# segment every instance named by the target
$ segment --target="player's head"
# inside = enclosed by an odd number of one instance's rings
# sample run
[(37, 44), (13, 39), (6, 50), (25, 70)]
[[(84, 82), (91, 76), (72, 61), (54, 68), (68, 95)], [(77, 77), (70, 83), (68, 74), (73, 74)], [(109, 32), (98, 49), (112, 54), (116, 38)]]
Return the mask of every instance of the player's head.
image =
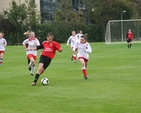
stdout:
[(74, 31), (72, 31), (72, 36), (75, 36), (76, 34), (76, 32)]
[(82, 30), (80, 30), (79, 33), (82, 34)]
[(54, 36), (55, 35), (51, 32), (48, 33), (46, 39), (47, 37), (47, 41), (51, 42), (53, 40)]
[(131, 29), (129, 29), (129, 32), (131, 32)]
[(29, 34), (29, 37), (33, 39), (34, 37), (35, 39), (35, 32), (31, 31)]
[(3, 32), (0, 32), (0, 38), (3, 38), (4, 34)]
[(82, 35), (80, 39), (80, 43), (85, 43), (87, 40), (87, 36), (86, 35)]

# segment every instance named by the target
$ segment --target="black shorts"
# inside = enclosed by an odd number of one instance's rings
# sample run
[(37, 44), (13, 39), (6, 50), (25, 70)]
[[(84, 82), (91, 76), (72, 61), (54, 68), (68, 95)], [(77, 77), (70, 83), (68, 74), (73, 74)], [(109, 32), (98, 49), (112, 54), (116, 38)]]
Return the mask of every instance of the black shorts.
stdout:
[(49, 65), (50, 64), (52, 59), (47, 57), (48, 56), (43, 56), (42, 54), (40, 57), (39, 63), (43, 63), (43, 68), (46, 69)]
[(127, 41), (128, 43), (132, 41), (131, 39), (127, 39)]

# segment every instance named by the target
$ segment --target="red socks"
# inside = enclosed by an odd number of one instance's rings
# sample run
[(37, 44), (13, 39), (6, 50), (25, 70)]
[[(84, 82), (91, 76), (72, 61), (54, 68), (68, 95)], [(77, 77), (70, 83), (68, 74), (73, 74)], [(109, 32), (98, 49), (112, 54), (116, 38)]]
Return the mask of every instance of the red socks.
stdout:
[(75, 63), (76, 61), (76, 55), (72, 55), (72, 58)]
[(82, 70), (84, 77), (87, 76), (87, 73), (85, 68), (82, 69)]

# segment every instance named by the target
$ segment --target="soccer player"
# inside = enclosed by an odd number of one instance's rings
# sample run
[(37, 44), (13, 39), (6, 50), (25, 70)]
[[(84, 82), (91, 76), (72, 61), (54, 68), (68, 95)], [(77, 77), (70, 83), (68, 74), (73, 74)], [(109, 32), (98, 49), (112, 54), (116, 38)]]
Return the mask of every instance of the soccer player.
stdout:
[(23, 41), (24, 49), (25, 47), (28, 62), (28, 68), (30, 72), (31, 75), (34, 76), (35, 65), (37, 53), (36, 46), (39, 46), (40, 44), (39, 40), (35, 37), (35, 34), (32, 30), (29, 34), (29, 37)]
[(7, 44), (7, 42), (5, 38), (3, 38), (4, 34), (3, 32), (0, 32), (0, 64), (1, 66), (3, 62), (3, 58), (5, 51), (5, 47)]
[(53, 33), (49, 32), (47, 35), (46, 39), (48, 40), (43, 41), (41, 45), (39, 46), (37, 46), (37, 50), (42, 49), (43, 49), (41, 53), (41, 54), (38, 67), (34, 80), (32, 84), (32, 86), (35, 86), (36, 85), (39, 78), (42, 73), (43, 75), (43, 73), (49, 65), (51, 62), (51, 61), (54, 57), (56, 53), (56, 51), (62, 52), (62, 50), (61, 45), (57, 42), (53, 41), (54, 35)]
[(127, 38), (128, 48), (131, 48), (132, 44), (133, 37), (133, 33), (132, 32), (130, 28), (127, 34)]
[(76, 53), (74, 52), (73, 51), (74, 44), (77, 42), (77, 38), (76, 33), (75, 31), (72, 31), (72, 35), (68, 38), (67, 43), (67, 47), (69, 44), (69, 42), (72, 50), (72, 54), (71, 59), (72, 60), (76, 63)]
[(86, 71), (88, 63), (89, 55), (92, 51), (92, 49), (90, 45), (87, 41), (87, 36), (86, 35), (82, 35), (79, 42), (75, 43), (75, 45), (73, 49), (74, 52), (76, 52), (76, 49), (78, 51), (77, 56), (80, 62), (81, 62), (83, 75), (85, 80), (89, 79), (88, 78), (87, 71)]
[(76, 33), (77, 37), (77, 39), (79, 42), (82, 35), (83, 35), (82, 31), (81, 29), (77, 35)]

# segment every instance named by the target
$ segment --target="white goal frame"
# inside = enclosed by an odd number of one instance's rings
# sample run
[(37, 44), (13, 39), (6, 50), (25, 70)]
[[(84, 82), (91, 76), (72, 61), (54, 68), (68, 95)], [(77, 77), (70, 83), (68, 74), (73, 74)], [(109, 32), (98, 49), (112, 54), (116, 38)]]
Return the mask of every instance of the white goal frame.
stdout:
[(137, 41), (141, 40), (141, 19), (132, 19), (130, 20), (111, 20), (107, 23), (105, 35), (105, 42), (106, 44), (110, 44), (114, 42), (125, 42), (126, 40), (126, 35), (129, 29), (131, 29), (133, 33), (134, 37), (134, 40)]

